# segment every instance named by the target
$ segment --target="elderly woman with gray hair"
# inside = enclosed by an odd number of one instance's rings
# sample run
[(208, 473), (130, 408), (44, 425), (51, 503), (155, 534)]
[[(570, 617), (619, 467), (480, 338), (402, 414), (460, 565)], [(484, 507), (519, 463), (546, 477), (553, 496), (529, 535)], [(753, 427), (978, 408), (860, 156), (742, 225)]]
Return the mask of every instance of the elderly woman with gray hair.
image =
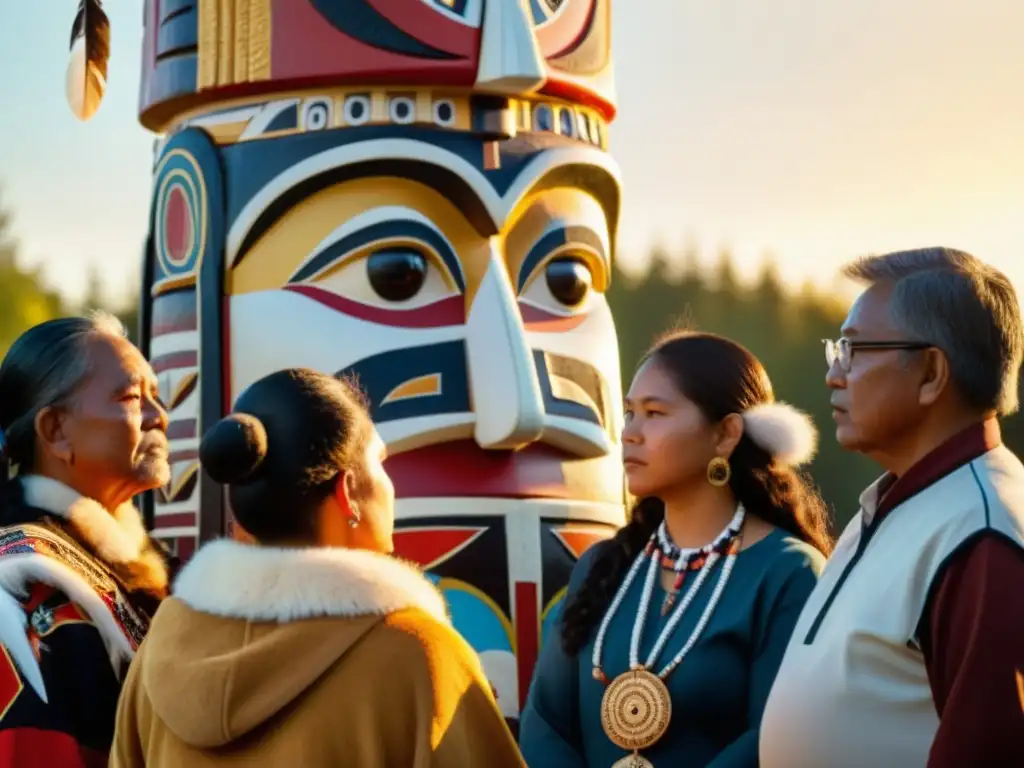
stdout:
[(158, 399), (155, 375), (143, 356), (127, 339), (122, 324), (108, 314), (51, 320), (27, 331), (13, 345), (0, 365), (0, 651), (0, 765), (106, 766), (122, 677), (168, 587), (168, 561), (147, 535), (132, 498), (168, 482), (169, 473), (165, 412)]

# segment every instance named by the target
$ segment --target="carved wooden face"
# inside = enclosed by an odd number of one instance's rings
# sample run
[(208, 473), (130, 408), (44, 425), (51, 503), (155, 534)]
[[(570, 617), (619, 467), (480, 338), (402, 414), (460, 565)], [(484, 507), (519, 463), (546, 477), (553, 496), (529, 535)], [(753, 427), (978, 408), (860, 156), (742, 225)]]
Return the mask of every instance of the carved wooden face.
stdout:
[[(230, 378), (232, 394), (277, 368), (301, 366), (356, 375), (372, 404), (374, 420), (388, 445), (399, 498), (423, 495), (426, 482), (436, 495), (465, 496), (476, 482), (483, 496), (560, 497), (621, 503), (622, 480), (617, 470), (619, 374), (614, 328), (604, 293), (610, 279), (612, 231), (618, 206), (614, 167), (606, 154), (567, 137), (541, 147), (522, 137), (502, 152), (502, 167), (488, 172), (483, 143), (475, 136), (386, 127), (303, 135), (288, 140), (292, 162), (279, 170), (261, 158), (274, 147), (258, 142), (240, 143), (221, 150), (236, 194), (225, 257), (225, 289), (230, 298)], [(495, 450), (521, 469), (496, 478), (466, 471), (459, 455), (473, 456)], [(535, 475), (524, 468), (548, 465), (553, 469)], [(569, 168), (574, 179), (561, 181)]]

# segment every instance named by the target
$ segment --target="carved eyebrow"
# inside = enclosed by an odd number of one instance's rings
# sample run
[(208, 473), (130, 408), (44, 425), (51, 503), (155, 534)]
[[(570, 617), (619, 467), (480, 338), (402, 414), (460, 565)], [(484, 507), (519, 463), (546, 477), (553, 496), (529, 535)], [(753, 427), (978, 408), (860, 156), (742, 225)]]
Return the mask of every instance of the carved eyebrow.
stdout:
[(259, 142), (244, 142), (223, 148), (228, 165), (247, 168), (233, 188), (228, 207), (228, 228), (225, 261), (234, 270), (254, 245), (299, 200), (346, 181), (381, 176), (402, 178), (428, 186), (450, 201), (483, 238), (499, 235), (515, 205), (531, 192), (558, 186), (568, 178), (599, 200), (609, 222), (617, 221), (621, 204), (617, 169), (607, 153), (594, 147), (552, 147), (526, 139), (516, 150), (515, 163), (497, 173), (484, 172), (479, 142), (446, 135), (429, 140), (393, 137), (393, 126), (367, 126), (358, 130), (361, 138), (348, 144), (325, 147), (325, 135), (312, 135), (294, 146), (303, 150), (302, 159), (283, 170), (280, 164), (262, 162)]
[(517, 288), (520, 292), (540, 262), (553, 251), (557, 248), (571, 244), (579, 244), (586, 247), (596, 253), (608, 267), (608, 256), (600, 237), (589, 227), (578, 225), (553, 228), (545, 234), (533, 245), (520, 266), (517, 281)]
[[(467, 162), (459, 153), (426, 141), (403, 139), (399, 143), (415, 145), (424, 158), (398, 157), (368, 159), (362, 156), (379, 142), (388, 142), (387, 138), (371, 138), (306, 156), (304, 160), (283, 173), (274, 167), (261, 165), (252, 154), (251, 142), (234, 145), (227, 149), (231, 162), (254, 167), (253, 173), (243, 176), (236, 205), (228, 214), (232, 222), (228, 232), (227, 259), (234, 270), (258, 240), (277, 222), (291, 211), (299, 198), (315, 194), (333, 185), (353, 180), (383, 176), (396, 177), (423, 184), (454, 204), (480, 235), (488, 237), (498, 234), (499, 228), (486, 197), (500, 197), (493, 182), (478, 170), (479, 179), (465, 178), (443, 162), (433, 162), (430, 158), (433, 153), (450, 163), (449, 155), (459, 163)], [(337, 165), (312, 172), (296, 173), (318, 159), (328, 162), (324, 156), (337, 157)], [(359, 129), (371, 136), (383, 136), (386, 132), (372, 126)]]
[(297, 270), (287, 282), (294, 283), (306, 281), (333, 266), (347, 254), (356, 249), (376, 241), (404, 237), (420, 241), (428, 245), (437, 253), (444, 263), (460, 291), (465, 292), (465, 281), (461, 264), (447, 239), (432, 227), (417, 221), (398, 219), (377, 222), (343, 236), (324, 247)]

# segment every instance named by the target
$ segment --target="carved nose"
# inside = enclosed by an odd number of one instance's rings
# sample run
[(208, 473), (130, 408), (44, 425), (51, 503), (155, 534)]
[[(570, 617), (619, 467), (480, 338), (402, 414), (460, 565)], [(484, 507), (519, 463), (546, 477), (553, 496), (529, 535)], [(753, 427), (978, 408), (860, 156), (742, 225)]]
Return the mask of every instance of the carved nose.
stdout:
[(468, 317), (466, 341), (471, 395), (476, 418), (474, 439), (484, 449), (517, 449), (540, 438), (544, 425), (544, 401), (532, 353), (527, 341), (517, 302), (506, 271), (496, 249), (492, 248), (488, 268), (473, 301)]
[(530, 0), (487, 0), (483, 12), (480, 52), (476, 84), (477, 89), (513, 94), (531, 93), (539, 89), (546, 80), (545, 63), (540, 51), (526, 3)]

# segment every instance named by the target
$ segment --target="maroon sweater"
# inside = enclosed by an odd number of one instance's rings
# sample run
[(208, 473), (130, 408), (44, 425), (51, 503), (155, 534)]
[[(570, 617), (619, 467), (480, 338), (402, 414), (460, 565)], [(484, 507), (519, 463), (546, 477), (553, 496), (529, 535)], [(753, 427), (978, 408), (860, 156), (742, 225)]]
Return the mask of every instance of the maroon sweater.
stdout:
[[(963, 544), (937, 576), (917, 631), (940, 723), (929, 758), (928, 768), (961, 768), (965, 766), (1024, 766), (1024, 561), (1024, 549), (996, 531), (983, 531)], [(992, 419), (959, 433), (916, 464), (888, 490), (876, 514), (882, 517), (898, 504), (963, 465), (997, 447), (1001, 441), (998, 423)]]

